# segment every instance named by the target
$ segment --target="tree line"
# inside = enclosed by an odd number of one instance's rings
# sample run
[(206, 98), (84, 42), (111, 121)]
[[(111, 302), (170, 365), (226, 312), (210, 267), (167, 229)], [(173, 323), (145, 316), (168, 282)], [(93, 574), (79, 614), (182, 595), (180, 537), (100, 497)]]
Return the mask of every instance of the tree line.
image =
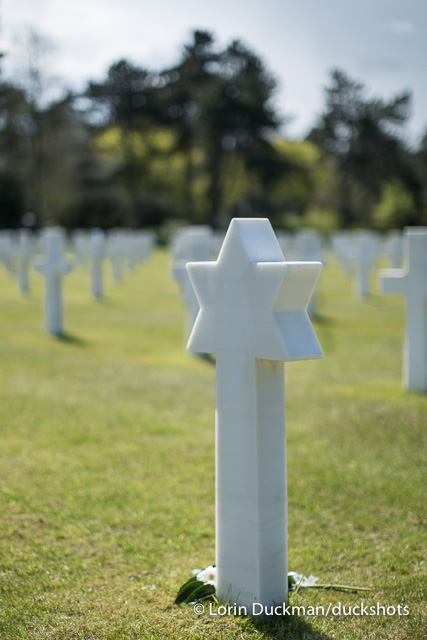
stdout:
[(363, 226), (386, 229), (412, 224), (427, 224), (427, 133), (415, 151), (406, 144), (403, 132), (410, 115), (411, 95), (405, 92), (387, 101), (367, 96), (364, 85), (337, 68), (331, 74), (325, 93), (324, 111), (305, 140), (297, 142), (285, 139), (286, 120), (274, 106), (276, 81), (259, 56), (238, 40), (221, 49), (210, 32), (196, 30), (182, 49), (179, 60), (169, 68), (154, 72), (123, 59), (113, 63), (102, 82), (90, 82), (79, 95), (70, 91), (60, 99), (43, 101), (43, 40), (34, 33), (27, 83), (4, 81), (0, 82), (0, 228), (16, 228), (24, 224), (39, 226), (59, 224), (68, 228), (111, 227), (159, 228), (168, 223), (186, 222), (224, 228), (232, 216), (268, 217), (277, 228), (315, 226), (322, 230)]

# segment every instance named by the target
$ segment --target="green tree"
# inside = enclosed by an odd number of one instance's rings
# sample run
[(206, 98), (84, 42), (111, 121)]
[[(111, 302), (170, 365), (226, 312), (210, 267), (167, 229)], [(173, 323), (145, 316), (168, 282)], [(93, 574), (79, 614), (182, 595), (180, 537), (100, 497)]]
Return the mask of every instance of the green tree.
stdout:
[(40, 224), (48, 223), (50, 216), (48, 212), (47, 191), (50, 187), (48, 177), (46, 146), (49, 133), (49, 124), (46, 116), (51, 99), (52, 88), (55, 83), (52, 73), (52, 64), (56, 46), (51, 39), (29, 27), (23, 34), (20, 41), (21, 51), (21, 71), (18, 81), (24, 92), (26, 99), (25, 128), (22, 132), (26, 150), (22, 165), (22, 169), (25, 174), (26, 207), (35, 214)]
[(250, 200), (256, 200), (259, 208), (264, 201), (267, 188), (283, 169), (271, 141), (272, 134), (280, 124), (271, 103), (275, 87), (275, 81), (265, 68), (260, 58), (253, 53), (239, 41), (235, 41), (220, 54), (217, 79), (207, 94), (202, 116), (205, 135), (207, 156), (207, 165), (210, 177), (208, 195), (210, 206), (208, 221), (213, 227), (224, 206), (223, 192), (224, 170), (225, 160), (230, 153), (241, 157), (250, 176)]
[(399, 228), (412, 224), (416, 224), (417, 220), (417, 212), (412, 194), (399, 180), (396, 179), (383, 185), (379, 202), (375, 206), (373, 212), (373, 219), (377, 227), (384, 230)]
[(7, 171), (0, 171), (0, 229), (12, 229), (20, 227), (22, 222), (24, 211), (23, 189), (15, 176)]
[(271, 178), (280, 165), (270, 138), (279, 125), (279, 121), (271, 104), (275, 83), (259, 58), (239, 41), (235, 41), (221, 51), (216, 48), (211, 33), (196, 31), (193, 35), (193, 42), (185, 46), (183, 57), (179, 64), (166, 73), (168, 81), (166, 88), (169, 97), (168, 114), (174, 119), (178, 148), (187, 154), (187, 173), (186, 188), (188, 195), (189, 209), (192, 209), (191, 196), (194, 186), (195, 174), (194, 149), (201, 149), (204, 156), (204, 168), (207, 178), (206, 198), (207, 202), (206, 221), (213, 226), (218, 226), (220, 215), (226, 204), (226, 194), (230, 167), (241, 167), (240, 162), (230, 162), (230, 156), (238, 157), (252, 178), (248, 184), (254, 193)]
[(193, 34), (193, 40), (188, 44), (184, 45), (181, 59), (177, 64), (161, 73), (165, 83), (160, 92), (162, 111), (165, 123), (175, 133), (175, 140), (174, 151), (182, 155), (185, 159), (185, 171), (183, 176), (182, 185), (185, 214), (185, 218), (192, 222), (196, 222), (201, 215), (201, 211), (196, 212), (195, 191), (195, 182), (201, 170), (201, 155), (198, 150), (203, 146), (204, 134), (201, 117), (206, 97), (212, 85), (216, 80), (216, 67), (219, 55), (215, 47), (214, 38), (210, 32), (196, 30)]
[(108, 127), (117, 126), (120, 132), (120, 164), (116, 169), (116, 178), (123, 184), (128, 200), (128, 223), (132, 226), (139, 226), (141, 219), (141, 205), (143, 182), (148, 168), (141, 160), (136, 148), (137, 140), (135, 132), (144, 132), (161, 123), (161, 110), (157, 101), (159, 76), (151, 73), (124, 60), (120, 60), (109, 67), (106, 81), (99, 83), (90, 83), (85, 95), (90, 98), (93, 106), (90, 111), (90, 117), (98, 130), (103, 131)]
[(346, 227), (355, 223), (372, 224), (372, 208), (381, 196), (381, 187), (386, 182), (397, 177), (413, 196), (416, 208), (420, 210), (420, 184), (415, 171), (411, 156), (400, 137), (401, 129), (409, 117), (411, 95), (404, 92), (388, 102), (375, 98), (367, 98), (364, 85), (350, 78), (342, 70), (333, 70), (331, 84), (326, 90), (326, 109), (317, 126), (311, 131), (309, 138), (335, 158), (337, 174), (336, 195), (337, 205), (342, 218), (342, 222)]
[(28, 135), (31, 129), (31, 123), (28, 113), (29, 106), (24, 91), (7, 82), (0, 84), (0, 117), (2, 124), (0, 132), (1, 183), (0, 188), (0, 227), (5, 228), (14, 228), (19, 227), (26, 207), (26, 192), (25, 188), (26, 168), (26, 158), (28, 154)]
[[(271, 192), (277, 202), (276, 207), (279, 213), (276, 224), (291, 227), (304, 225), (322, 228), (331, 226), (331, 194), (334, 178), (334, 164), (331, 158), (325, 157), (325, 153), (316, 145), (308, 140), (300, 141), (292, 141), (280, 138), (275, 141), (276, 149), (287, 169), (273, 187)], [(322, 212), (327, 220), (322, 224), (320, 220)], [(317, 219), (313, 226), (313, 217)]]

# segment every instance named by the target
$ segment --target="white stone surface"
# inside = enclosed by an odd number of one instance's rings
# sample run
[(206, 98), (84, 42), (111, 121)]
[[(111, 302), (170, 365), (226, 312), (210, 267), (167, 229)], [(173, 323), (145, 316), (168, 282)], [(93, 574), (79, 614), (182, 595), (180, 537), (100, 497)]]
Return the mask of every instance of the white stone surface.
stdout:
[(122, 281), (125, 264), (128, 243), (126, 234), (120, 230), (113, 230), (109, 232), (106, 244), (106, 252), (111, 264), (111, 275), (114, 282), (119, 283)]
[(268, 605), (287, 601), (287, 519), (284, 361), (323, 357), (307, 312), (307, 306), (322, 268), (320, 263), (298, 263), (286, 262), (269, 221), (264, 219), (233, 219), (216, 262), (188, 263), (187, 268), (200, 305), (200, 310), (188, 343), (188, 350), (216, 354), (216, 546), (217, 592), (221, 600), (246, 606), (249, 612), (254, 603)]
[(284, 255), (287, 260), (294, 260), (295, 236), (293, 233), (285, 231), (278, 231), (276, 235), (278, 241)]
[(403, 252), (403, 239), (401, 231), (397, 230), (392, 230), (387, 234), (386, 243), (386, 253), (392, 268), (402, 268)]
[(16, 258), (18, 277), (18, 282), (20, 291), (26, 293), (30, 288), (29, 275), (30, 263), (34, 253), (33, 238), (32, 240), (31, 232), (27, 229), (21, 229), (19, 232), (19, 236), (18, 245), (15, 258)]
[(0, 260), (3, 264), (6, 270), (12, 275), (14, 271), (13, 260), (14, 232), (10, 231), (0, 231)]
[[(296, 235), (294, 246), (294, 259), (300, 261), (320, 261), (324, 266), (325, 260), (322, 238), (319, 232), (313, 229), (300, 229)], [(311, 317), (315, 316), (317, 309), (317, 301), (316, 292), (314, 291), (309, 302), (307, 310)]]
[(35, 269), (45, 277), (45, 322), (46, 330), (50, 335), (61, 336), (63, 333), (63, 311), (62, 288), (62, 277), (71, 272), (73, 268), (73, 264), (65, 260), (64, 253), (64, 241), (63, 234), (57, 230), (53, 229), (43, 234), (43, 245), (46, 252), (45, 256), (38, 259), (35, 263)]
[(84, 267), (88, 265), (90, 258), (90, 246), (91, 242), (90, 235), (89, 231), (85, 230), (75, 230), (72, 234), (72, 243), (74, 250), (76, 256), (77, 264)]
[(356, 265), (356, 293), (360, 298), (364, 298), (369, 295), (371, 290), (370, 283), (370, 279), (371, 273), (377, 264), (380, 244), (378, 234), (368, 229), (361, 229), (356, 232), (354, 240), (354, 246), (353, 259)]
[(380, 272), (381, 289), (383, 293), (402, 294), (406, 297), (406, 320), (403, 361), (403, 381), (406, 389), (427, 392), (427, 227), (407, 227), (405, 231), (405, 265), (403, 269), (387, 269)]
[(90, 245), (90, 256), (91, 262), (90, 285), (90, 290), (93, 297), (97, 299), (103, 298), (104, 294), (103, 269), (103, 263), (106, 251), (105, 244), (105, 234), (101, 230), (95, 229), (91, 232)]
[(173, 279), (178, 283), (183, 301), (186, 307), (186, 339), (190, 334), (199, 310), (199, 305), (188, 275), (186, 268), (186, 263), (194, 261), (206, 261), (211, 260), (214, 256), (216, 243), (215, 238), (210, 227), (203, 225), (191, 225), (181, 230), (174, 240), (171, 247), (172, 257), (172, 265), (171, 269)]
[(354, 250), (353, 249), (353, 241), (351, 231), (341, 230), (333, 233), (331, 239), (332, 248), (337, 258), (346, 277), (351, 277), (351, 267)]

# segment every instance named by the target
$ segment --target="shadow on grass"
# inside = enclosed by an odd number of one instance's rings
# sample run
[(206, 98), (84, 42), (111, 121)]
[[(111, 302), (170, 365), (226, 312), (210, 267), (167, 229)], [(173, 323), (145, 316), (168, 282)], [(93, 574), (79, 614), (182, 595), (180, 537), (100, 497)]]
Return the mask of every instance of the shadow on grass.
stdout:
[(322, 314), (320, 314), (317, 312), (311, 316), (310, 315), (310, 319), (314, 322), (313, 323), (317, 324), (321, 326), (331, 326), (335, 324), (336, 324), (332, 318)]
[(371, 291), (366, 296), (362, 297), (355, 298), (358, 302), (367, 306), (376, 307), (383, 307), (387, 305), (387, 298), (385, 298), (384, 294), (376, 293)]
[(322, 314), (317, 313), (311, 318), (316, 333), (319, 333), (318, 337), (322, 347), (324, 351), (328, 351), (330, 353), (335, 351), (336, 346), (336, 342), (334, 332), (334, 327), (337, 323), (333, 319), (327, 316)]
[(87, 345), (87, 341), (75, 335), (66, 332), (60, 336), (57, 336), (58, 341), (62, 343), (76, 346), (83, 347)]
[(113, 300), (109, 297), (105, 295), (101, 297), (97, 297), (91, 296), (91, 302), (102, 307), (113, 307), (117, 306)]
[(327, 635), (312, 628), (312, 626), (300, 617), (292, 615), (290, 616), (276, 616), (270, 619), (255, 620), (252, 627), (262, 634), (262, 638), (278, 640), (331, 640), (331, 636)]
[(195, 353), (196, 357), (197, 357), (205, 362), (212, 365), (216, 365), (216, 359), (214, 355), (212, 354), (199, 353)]

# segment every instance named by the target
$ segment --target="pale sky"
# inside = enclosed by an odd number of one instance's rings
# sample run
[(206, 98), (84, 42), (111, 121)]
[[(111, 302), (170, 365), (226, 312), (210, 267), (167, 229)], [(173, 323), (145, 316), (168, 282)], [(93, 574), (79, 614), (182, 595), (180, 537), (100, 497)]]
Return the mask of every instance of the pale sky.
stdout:
[(110, 64), (123, 58), (154, 71), (179, 61), (182, 46), (191, 40), (191, 32), (196, 29), (211, 31), (221, 47), (237, 38), (262, 58), (267, 68), (279, 82), (274, 104), (280, 114), (294, 117), (284, 130), (285, 136), (297, 138), (306, 135), (324, 106), (324, 88), (329, 82), (331, 68), (339, 67), (351, 77), (365, 84), (369, 95), (389, 99), (404, 90), (411, 90), (413, 95), (413, 109), (408, 131), (414, 143), (427, 131), (427, 0), (268, 0), (216, 0), (212, 2), (191, 0), (0, 0), (0, 50), (6, 53), (3, 65), (5, 77), (14, 73), (19, 59), (17, 40), (29, 27), (54, 41), (57, 47), (52, 64), (52, 73), (56, 73), (70, 89), (83, 89), (88, 80), (103, 80)]

